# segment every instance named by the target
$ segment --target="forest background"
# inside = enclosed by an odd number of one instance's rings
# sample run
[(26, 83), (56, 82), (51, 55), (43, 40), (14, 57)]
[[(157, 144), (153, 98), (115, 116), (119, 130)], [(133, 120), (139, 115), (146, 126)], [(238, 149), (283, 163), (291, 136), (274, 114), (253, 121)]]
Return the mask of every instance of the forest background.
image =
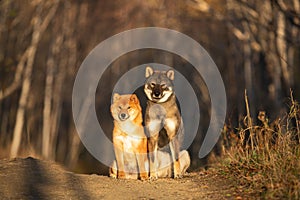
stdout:
[[(254, 123), (259, 120), (255, 117), (264, 110), (271, 123), (289, 111), (291, 91), (295, 100), (300, 100), (300, 4), (298, 0), (268, 0), (264, 1), (254, 0), (187, 0), (183, 1), (161, 0), (153, 0), (141, 1), (137, 0), (93, 1), (72, 0), (68, 1), (55, 0), (51, 1), (31, 0), (14, 1), (2, 0), (0, 4), (0, 143), (0, 158), (4, 158), (31, 155), (57, 161), (75, 172), (107, 174), (107, 168), (91, 156), (81, 143), (74, 125), (72, 114), (72, 90), (77, 71), (85, 58), (94, 47), (111, 36), (126, 30), (142, 27), (161, 27), (179, 31), (199, 42), (208, 52), (218, 67), (224, 81), (227, 97), (227, 107), (226, 128), (234, 132), (244, 126), (244, 116), (248, 114), (253, 117)], [(127, 70), (140, 64), (152, 62), (161, 63), (173, 67), (184, 75), (191, 78), (200, 90), (196, 91), (201, 111), (201, 120), (196, 138), (188, 150), (192, 158), (192, 169), (209, 165), (215, 156), (222, 155), (224, 145), (221, 140), (211, 154), (204, 159), (198, 159), (198, 153), (209, 123), (210, 106), (210, 98), (202, 78), (193, 74), (189, 63), (177, 56), (169, 53), (151, 49), (131, 52), (119, 58), (111, 64), (106, 79), (102, 80), (105, 84), (99, 84), (98, 88), (105, 87), (106, 90), (111, 91), (116, 80)], [(108, 103), (111, 97), (98, 91), (96, 97), (97, 110), (100, 122), (104, 127), (105, 132), (109, 135), (113, 126)], [(245, 105), (245, 89), (248, 95), (249, 111)]]

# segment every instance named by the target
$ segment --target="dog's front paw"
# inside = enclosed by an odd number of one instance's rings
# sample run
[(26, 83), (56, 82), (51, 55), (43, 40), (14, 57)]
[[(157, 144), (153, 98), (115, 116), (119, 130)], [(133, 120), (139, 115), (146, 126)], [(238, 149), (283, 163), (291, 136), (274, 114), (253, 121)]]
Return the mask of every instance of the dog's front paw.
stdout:
[(150, 179), (149, 176), (144, 176), (146, 177), (140, 177), (140, 180), (145, 181), (149, 180)]
[(181, 174), (175, 174), (174, 177), (174, 179), (179, 179), (183, 177), (183, 175)]
[(153, 181), (158, 179), (158, 176), (156, 172), (152, 172), (151, 174), (150, 172), (150, 178), (149, 176), (150, 181)]
[(126, 179), (126, 175), (125, 172), (121, 171), (118, 171), (117, 178), (120, 179)]
[(174, 162), (174, 179), (182, 178), (182, 173), (181, 173), (179, 160), (178, 160)]
[(158, 177), (152, 176), (150, 176), (149, 179), (150, 181), (154, 181), (158, 179)]
[(149, 179), (148, 173), (141, 173), (140, 176), (140, 180), (144, 181)]
[(112, 178), (117, 179), (117, 175), (115, 174), (110, 174), (109, 176)]

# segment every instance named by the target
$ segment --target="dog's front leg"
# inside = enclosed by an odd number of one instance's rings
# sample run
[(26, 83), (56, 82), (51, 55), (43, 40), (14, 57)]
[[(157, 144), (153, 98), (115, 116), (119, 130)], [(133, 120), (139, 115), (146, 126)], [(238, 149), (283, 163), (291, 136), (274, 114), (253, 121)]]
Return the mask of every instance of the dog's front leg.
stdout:
[(147, 157), (147, 153), (139, 153), (141, 154), (137, 155), (137, 159), (139, 172), (139, 176), (141, 180), (146, 180), (150, 177), (148, 176), (149, 168), (148, 170), (149, 166)]
[(170, 142), (169, 144), (170, 146), (171, 153), (172, 159), (174, 170), (174, 178), (181, 178), (182, 176), (181, 169), (180, 171), (180, 166), (179, 155), (180, 149), (179, 145), (178, 140), (175, 139), (177, 138), (173, 138)]
[(116, 159), (117, 165), (117, 178), (126, 178), (124, 163), (124, 153), (122, 148), (123, 146), (123, 144), (119, 144), (119, 145), (114, 142), (115, 144), (115, 149), (114, 147)]
[(157, 166), (158, 159), (157, 157), (158, 139), (158, 134), (157, 134), (152, 137), (149, 138), (148, 146), (149, 152), (150, 174), (150, 180), (154, 180), (158, 178), (157, 169), (158, 171)]
[(178, 131), (179, 127), (177, 126), (178, 122), (176, 119), (175, 119), (170, 118), (165, 120), (165, 127), (167, 131), (167, 133), (170, 139), (170, 143), (169, 144), (171, 152), (172, 159), (174, 172), (174, 178), (181, 178), (182, 176), (180, 169), (180, 163), (179, 158), (180, 146), (178, 138), (180, 133), (178, 133)]
[(158, 165), (157, 151), (158, 147), (158, 142), (159, 132), (161, 128), (161, 120), (155, 119), (148, 120), (146, 120), (147, 126), (148, 144), (149, 157), (150, 175), (150, 180), (157, 179), (158, 177), (157, 171)]
[(143, 139), (142, 139), (139, 150), (136, 155), (137, 159), (138, 166), (140, 179), (143, 180), (147, 180), (149, 177), (148, 172), (149, 174), (149, 164), (147, 156), (147, 138)]

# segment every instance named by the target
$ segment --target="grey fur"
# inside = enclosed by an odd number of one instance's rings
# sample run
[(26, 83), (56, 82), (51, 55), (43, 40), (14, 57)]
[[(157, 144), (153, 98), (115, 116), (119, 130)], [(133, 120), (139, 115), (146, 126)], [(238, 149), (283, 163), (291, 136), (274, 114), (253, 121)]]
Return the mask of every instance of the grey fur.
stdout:
[[(179, 154), (184, 132), (183, 127), (182, 119), (178, 108), (176, 103), (176, 99), (174, 91), (174, 86), (172, 81), (174, 78), (174, 70), (162, 71), (153, 71), (152, 67), (147, 67), (145, 75), (147, 79), (146, 80), (144, 88), (144, 91), (148, 99), (147, 104), (145, 116), (146, 133), (148, 138), (148, 144), (150, 167), (150, 178), (155, 179), (158, 177), (157, 170), (158, 163), (157, 162), (157, 153), (158, 147), (162, 144), (169, 144), (172, 161), (174, 165), (174, 178), (178, 178), (182, 176), (180, 171)], [(160, 142), (161, 139), (167, 139), (167, 141)], [(168, 137), (162, 137), (163, 134)]]

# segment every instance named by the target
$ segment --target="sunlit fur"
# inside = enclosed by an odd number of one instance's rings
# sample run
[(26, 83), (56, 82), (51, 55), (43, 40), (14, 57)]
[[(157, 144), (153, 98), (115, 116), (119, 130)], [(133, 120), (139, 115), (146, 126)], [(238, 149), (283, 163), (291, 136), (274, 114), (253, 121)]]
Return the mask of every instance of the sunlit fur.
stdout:
[(164, 102), (168, 101), (168, 100), (173, 93), (173, 88), (171, 87), (166, 87), (169, 89), (164, 89), (159, 97), (160, 98), (154, 98), (153, 95), (153, 91), (150, 85), (148, 84), (147, 83), (144, 87), (144, 91), (148, 99), (154, 102), (160, 103), (164, 103)]
[(174, 80), (174, 72), (173, 70), (163, 71), (154, 71), (151, 67), (147, 66), (146, 69), (145, 76), (147, 79), (144, 86), (144, 91), (148, 99), (156, 103), (163, 103), (169, 100), (173, 93), (174, 93), (173, 89), (173, 85), (172, 81)]
[[(169, 144), (171, 156), (170, 161), (173, 165), (173, 174), (174, 178), (178, 178), (182, 177), (181, 163), (179, 157), (180, 149), (184, 132), (182, 120), (179, 110), (176, 103), (176, 99), (173, 82), (174, 78), (174, 70), (162, 71), (155, 71), (150, 66), (146, 67), (145, 76), (146, 79), (144, 87), (144, 91), (148, 99), (145, 114), (145, 123), (148, 136), (149, 134), (148, 144), (149, 158), (150, 179), (155, 179), (159, 177), (159, 169), (157, 168), (159, 160), (158, 155), (158, 146), (161, 147), (161, 144)], [(164, 135), (167, 137), (160, 137)], [(161, 142), (166, 141), (168, 142)]]
[[(157, 174), (158, 172), (158, 177), (161, 178), (172, 177), (172, 174), (171, 157), (169, 153), (161, 151), (158, 151), (158, 169)], [(190, 165), (190, 157), (187, 151), (185, 150), (184, 150), (179, 153), (180, 170), (181, 174), (185, 174), (187, 172), (186, 171)], [(114, 161), (111, 167), (110, 171), (110, 175), (116, 177), (117, 175), (117, 166), (116, 161)], [(145, 164), (146, 169), (147, 168), (149, 168), (149, 164), (147, 161)]]
[[(148, 169), (145, 163), (148, 163), (147, 156), (147, 141), (142, 124), (142, 114), (140, 104), (138, 99), (135, 94), (124, 95), (114, 94), (113, 98), (113, 102), (111, 106), (111, 113), (114, 119), (113, 140), (114, 148), (116, 157), (117, 169), (117, 173), (110, 173), (111, 177), (120, 178), (132, 178), (137, 179), (138, 177), (141, 179), (148, 179)], [(110, 172), (112, 171), (110, 168)]]

